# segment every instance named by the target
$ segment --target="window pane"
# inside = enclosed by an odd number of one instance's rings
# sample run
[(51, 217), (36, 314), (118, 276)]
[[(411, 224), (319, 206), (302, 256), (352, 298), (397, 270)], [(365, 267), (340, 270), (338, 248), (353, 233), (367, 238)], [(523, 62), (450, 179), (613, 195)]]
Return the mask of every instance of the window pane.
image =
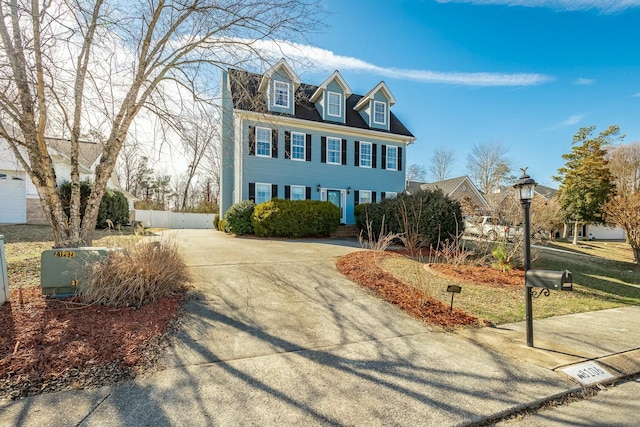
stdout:
[(371, 203), (371, 191), (361, 190), (359, 192), (359, 203), (362, 204)]
[(341, 140), (336, 138), (328, 138), (327, 143), (327, 162), (335, 164), (341, 164)]
[(257, 183), (256, 186), (256, 198), (255, 203), (258, 204), (266, 202), (270, 200), (271, 200), (271, 184), (261, 184)]
[(360, 166), (363, 167), (371, 167), (371, 143), (361, 143), (360, 148)]
[(332, 92), (328, 92), (328, 114), (334, 116), (341, 116), (341, 94)]
[(291, 157), (294, 159), (305, 160), (305, 134), (295, 133), (291, 133), (291, 151), (292, 149)]
[(256, 128), (256, 154), (260, 156), (271, 156), (271, 133), (270, 129), (260, 128)]
[(380, 124), (386, 124), (386, 104), (382, 102), (375, 101), (374, 104), (374, 122)]
[(289, 106), (289, 87), (287, 83), (276, 81), (274, 88), (274, 105), (286, 108), (290, 107)]
[(306, 190), (304, 186), (291, 186), (291, 200), (305, 200), (306, 196)]
[(397, 168), (397, 147), (393, 147), (389, 146), (387, 148), (387, 161), (386, 168), (392, 170), (396, 170)]

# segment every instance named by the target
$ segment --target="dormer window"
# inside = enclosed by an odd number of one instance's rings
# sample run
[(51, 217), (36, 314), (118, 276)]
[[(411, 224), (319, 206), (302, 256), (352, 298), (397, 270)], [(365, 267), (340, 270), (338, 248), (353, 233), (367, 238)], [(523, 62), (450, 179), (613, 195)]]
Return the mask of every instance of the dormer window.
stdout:
[(274, 81), (274, 106), (279, 107), (285, 108), (289, 108), (289, 96), (290, 88), (288, 83), (279, 81)]
[(387, 107), (386, 103), (378, 101), (374, 101), (373, 106), (374, 111), (373, 112), (373, 120), (375, 124), (386, 125), (387, 119)]
[(332, 92), (328, 92), (327, 107), (327, 113), (329, 116), (340, 117), (342, 116), (342, 96), (340, 93)]

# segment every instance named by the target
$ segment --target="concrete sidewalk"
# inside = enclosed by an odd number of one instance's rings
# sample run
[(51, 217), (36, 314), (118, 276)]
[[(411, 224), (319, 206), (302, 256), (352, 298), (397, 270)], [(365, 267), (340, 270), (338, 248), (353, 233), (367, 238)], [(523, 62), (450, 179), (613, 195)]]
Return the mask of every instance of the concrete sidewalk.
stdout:
[(640, 371), (640, 306), (534, 321), (536, 349), (526, 348), (523, 323), (452, 333), (436, 332), (342, 277), (334, 268), (335, 257), (355, 250), (352, 243), (333, 240), (284, 241), (234, 238), (209, 230), (184, 230), (174, 234), (184, 251), (204, 299), (189, 301), (186, 314), (156, 373), (116, 386), (38, 396), (0, 405), (0, 426), (87, 426), (178, 425), (199, 426), (224, 425), (470, 425), (582, 387), (559, 370), (569, 364), (596, 359), (616, 375)]

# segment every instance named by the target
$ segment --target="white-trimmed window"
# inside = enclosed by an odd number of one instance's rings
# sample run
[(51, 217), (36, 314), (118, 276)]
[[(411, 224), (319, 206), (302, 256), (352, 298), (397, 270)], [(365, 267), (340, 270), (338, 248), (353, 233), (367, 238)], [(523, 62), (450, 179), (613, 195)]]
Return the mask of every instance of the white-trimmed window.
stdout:
[(273, 102), (274, 106), (285, 108), (289, 108), (289, 83), (285, 82), (277, 81), (277, 79), (274, 83), (274, 93)]
[(291, 159), (305, 161), (305, 141), (306, 135), (302, 133), (291, 132)]
[(398, 193), (396, 192), (385, 192), (385, 198), (388, 199), (392, 199), (396, 198)]
[(366, 142), (360, 142), (360, 151), (359, 156), (360, 154), (359, 167), (366, 167), (370, 168), (372, 165), (372, 143)]
[(341, 165), (341, 145), (342, 141), (338, 138), (328, 137), (327, 140), (327, 163), (332, 164), (336, 164)]
[(373, 120), (375, 124), (386, 125), (387, 121), (387, 104), (384, 102), (374, 101), (373, 106)]
[(266, 128), (256, 127), (256, 155), (264, 157), (271, 157), (271, 129)]
[(386, 169), (391, 170), (397, 170), (398, 151), (398, 147), (392, 146), (387, 146), (386, 151)]
[(342, 96), (340, 93), (332, 92), (328, 92), (327, 101), (327, 114), (330, 116), (341, 117), (342, 113)]
[(290, 188), (290, 199), (293, 200), (305, 200), (306, 198), (306, 187), (304, 186), (292, 185)]
[(271, 200), (271, 193), (272, 185), (264, 183), (255, 183), (255, 205), (259, 204), (264, 203)]
[(363, 204), (372, 203), (372, 192), (368, 190), (360, 190), (359, 193), (359, 204)]

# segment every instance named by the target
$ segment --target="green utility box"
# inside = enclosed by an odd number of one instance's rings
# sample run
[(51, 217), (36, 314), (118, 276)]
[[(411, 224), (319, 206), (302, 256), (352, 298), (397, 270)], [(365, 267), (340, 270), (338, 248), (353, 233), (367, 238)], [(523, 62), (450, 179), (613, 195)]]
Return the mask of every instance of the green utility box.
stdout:
[(4, 247), (4, 236), (0, 234), (0, 305), (1, 305), (8, 301), (10, 296), (8, 284), (7, 269), (6, 259)]
[(70, 248), (46, 250), (42, 252), (41, 259), (41, 286), (43, 295), (68, 296), (76, 294), (79, 287), (90, 271), (92, 263), (104, 261), (108, 256), (108, 248), (84, 247), (77, 248)]

